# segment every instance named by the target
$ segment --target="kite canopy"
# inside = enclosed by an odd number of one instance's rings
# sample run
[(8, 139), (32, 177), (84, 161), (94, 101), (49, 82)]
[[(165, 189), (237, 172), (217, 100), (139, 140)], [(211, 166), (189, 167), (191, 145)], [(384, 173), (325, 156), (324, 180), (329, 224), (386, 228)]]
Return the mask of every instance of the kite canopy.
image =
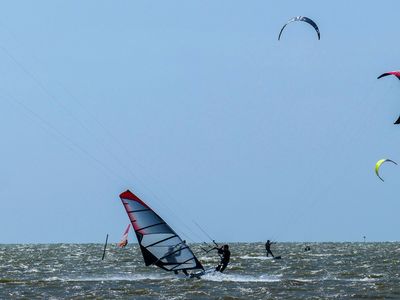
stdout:
[(382, 164), (386, 162), (390, 162), (396, 165), (397, 165), (397, 163), (389, 159), (382, 159), (378, 161), (375, 166), (375, 172), (378, 177), (383, 181), (384, 181), (382, 177), (380, 176), (379, 171), (380, 168)]
[[(388, 72), (384, 73), (377, 77), (377, 79), (391, 75), (392, 75), (396, 77), (400, 80), (400, 71), (390, 71), (392, 72)], [(400, 124), (400, 115), (399, 118), (393, 123), (396, 125)]]
[(284, 25), (280, 31), (278, 38), (278, 40), (280, 40), (282, 33), (285, 27), (290, 23), (297, 21), (301, 21), (305, 22), (309, 24), (314, 28), (317, 33), (318, 37), (318, 40), (320, 40), (320, 33), (319, 29), (317, 25), (314, 21), (307, 17), (302, 16), (298, 16), (291, 19)]
[(376, 78), (378, 79), (391, 75), (396, 76), (400, 81), (400, 71), (390, 71), (392, 72), (387, 72), (382, 74), (378, 77)]

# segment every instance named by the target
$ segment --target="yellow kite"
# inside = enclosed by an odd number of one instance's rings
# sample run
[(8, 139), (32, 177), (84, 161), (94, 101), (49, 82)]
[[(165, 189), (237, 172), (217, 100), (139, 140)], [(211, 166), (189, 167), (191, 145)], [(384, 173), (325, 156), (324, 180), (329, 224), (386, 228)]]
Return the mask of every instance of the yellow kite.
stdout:
[(397, 166), (397, 163), (389, 159), (382, 159), (378, 161), (375, 166), (375, 172), (378, 177), (383, 181), (384, 181), (382, 177), (381, 176), (380, 177), (379, 170), (382, 164), (386, 162), (390, 162), (396, 164)]

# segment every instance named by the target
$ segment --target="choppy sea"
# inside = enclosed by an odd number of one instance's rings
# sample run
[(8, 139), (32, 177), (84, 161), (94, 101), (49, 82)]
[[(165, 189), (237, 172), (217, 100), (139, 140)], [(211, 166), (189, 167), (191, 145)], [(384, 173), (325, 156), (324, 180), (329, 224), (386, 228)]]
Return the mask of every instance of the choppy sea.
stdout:
[[(102, 244), (51, 244), (29, 245), (0, 245), (0, 299), (237, 299), (400, 299), (400, 243), (310, 243), (311, 251), (304, 252), (304, 244), (296, 243), (279, 243), (272, 248), (274, 254), (283, 256), (281, 260), (273, 260), (265, 256), (262, 243), (232, 243), (230, 246), (232, 255), (230, 264), (224, 274), (208, 274), (199, 279), (188, 279), (179, 277), (154, 267), (145, 267), (137, 245), (131, 244), (122, 250), (109, 244), (105, 260), (101, 260), (103, 248)], [(205, 254), (198, 245), (192, 245), (193, 250), (206, 268), (215, 266), (220, 261), (216, 253)]]

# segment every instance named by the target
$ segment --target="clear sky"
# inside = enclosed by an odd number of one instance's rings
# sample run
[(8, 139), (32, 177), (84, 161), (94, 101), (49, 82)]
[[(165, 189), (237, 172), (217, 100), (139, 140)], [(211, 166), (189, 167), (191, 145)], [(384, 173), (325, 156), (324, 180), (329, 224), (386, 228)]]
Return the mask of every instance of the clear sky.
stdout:
[[(399, 240), (399, 198), (400, 167), (386, 165), (382, 167), (383, 184), (374, 174), (375, 161), (387, 157), (400, 162), (400, 127), (392, 124), (400, 113), (400, 81), (393, 77), (376, 80), (382, 72), (400, 69), (398, 13), (400, 9), (400, 1), (98, 1), (9, 1), (0, 3), (0, 166), (0, 243), (91, 242), (102, 242), (108, 232), (112, 241), (119, 239), (129, 221), (117, 195), (129, 188), (152, 207), (189, 241), (208, 240), (194, 224), (194, 220), (213, 238), (220, 241), (360, 241), (365, 234), (370, 241)], [(278, 32), (286, 21), (297, 15), (309, 16), (319, 25), (321, 41), (310, 26), (300, 22), (289, 24), (278, 43)]]

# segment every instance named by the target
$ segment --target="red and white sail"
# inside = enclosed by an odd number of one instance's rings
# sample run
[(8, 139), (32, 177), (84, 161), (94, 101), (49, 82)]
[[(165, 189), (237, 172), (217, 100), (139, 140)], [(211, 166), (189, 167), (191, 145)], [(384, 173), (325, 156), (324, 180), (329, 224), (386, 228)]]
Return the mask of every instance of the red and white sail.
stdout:
[(120, 195), (121, 200), (127, 213), (137, 237), (144, 260), (146, 266), (155, 265), (167, 271), (173, 271), (195, 269), (203, 269), (203, 267), (197, 259), (189, 247), (162, 218), (158, 215), (146, 204), (131, 192), (128, 190)]
[(122, 237), (120, 242), (116, 245), (121, 248), (125, 247), (128, 243), (128, 237), (129, 231), (131, 224), (128, 224), (128, 225)]

